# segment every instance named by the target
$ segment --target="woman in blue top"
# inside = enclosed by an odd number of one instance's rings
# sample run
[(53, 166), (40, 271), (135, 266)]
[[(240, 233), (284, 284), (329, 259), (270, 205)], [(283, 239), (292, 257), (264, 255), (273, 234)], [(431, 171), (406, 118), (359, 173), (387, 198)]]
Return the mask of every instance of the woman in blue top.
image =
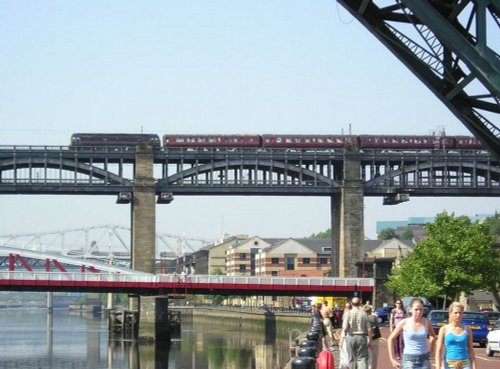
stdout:
[[(432, 326), (431, 322), (423, 317), (423, 310), (424, 306), (422, 300), (418, 298), (413, 298), (409, 306), (411, 316), (400, 321), (389, 337), (388, 342), (388, 348), (390, 361), (394, 368), (402, 367), (402, 369), (431, 369), (430, 356), (436, 336)], [(394, 357), (393, 346), (393, 342), (397, 336), (402, 333), (403, 334), (404, 346), (402, 361), (401, 366)], [(428, 341), (428, 335), (430, 338)]]
[(470, 327), (464, 327), (462, 321), (464, 310), (464, 306), (458, 302), (454, 302), (450, 305), (449, 312), (449, 324), (440, 328), (438, 337), (435, 357), (436, 363), (436, 369), (476, 369), (476, 361), (473, 348), (473, 344), (472, 333)]

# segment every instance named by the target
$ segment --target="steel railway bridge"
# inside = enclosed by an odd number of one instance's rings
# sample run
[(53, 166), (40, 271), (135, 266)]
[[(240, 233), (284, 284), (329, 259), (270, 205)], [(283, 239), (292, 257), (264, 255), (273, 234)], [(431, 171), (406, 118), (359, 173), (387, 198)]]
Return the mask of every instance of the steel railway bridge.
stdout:
[[(159, 203), (171, 201), (167, 195), (221, 195), (328, 196), (341, 191), (346, 157), (345, 150), (306, 149), (217, 148), (156, 148), (153, 153), (155, 189)], [(134, 170), (136, 162), (136, 149), (128, 147), (119, 148), (93, 147), (77, 149), (63, 146), (0, 146), (0, 194), (119, 195), (118, 202), (129, 203), (134, 183)], [(357, 168), (365, 196), (389, 197), (393, 194), (404, 193), (414, 196), (475, 196), (486, 197), (500, 195), (500, 163), (486, 151), (432, 150), (418, 150), (406, 151), (386, 149), (352, 153), (348, 155), (358, 162)]]
[[(142, 250), (136, 253), (136, 258), (145, 257), (140, 265), (148, 264), (146, 270), (132, 263), (133, 268), (153, 273), (156, 254), (156, 242), (154, 225), (155, 203), (169, 203), (176, 196), (216, 195), (321, 196), (330, 198), (333, 235), (332, 254), (333, 276), (346, 277), (356, 276), (356, 263), (360, 258), (363, 235), (363, 196), (378, 196), (383, 198), (385, 204), (396, 204), (415, 196), (431, 197), (446, 196), (498, 197), (500, 193), (500, 167), (498, 161), (486, 151), (465, 151), (444, 149), (418, 151), (379, 150), (361, 151), (338, 150), (237, 148), (183, 148), (173, 149), (144, 147), (132, 148), (89, 147), (85, 148), (36, 146), (28, 147), (11, 147), (1, 146), (0, 151), (0, 194), (36, 194), (115, 195), (118, 203), (129, 203), (132, 210), (132, 249), (134, 249), (134, 235), (143, 248), (149, 241), (150, 249), (146, 257)], [(138, 210), (142, 211), (141, 215), (135, 215)]]

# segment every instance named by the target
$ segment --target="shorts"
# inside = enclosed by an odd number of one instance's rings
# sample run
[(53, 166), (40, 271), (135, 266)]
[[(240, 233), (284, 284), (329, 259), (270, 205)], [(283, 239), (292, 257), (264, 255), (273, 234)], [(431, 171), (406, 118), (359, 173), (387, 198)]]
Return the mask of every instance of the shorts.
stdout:
[(446, 369), (470, 369), (471, 367), (470, 360), (468, 359), (464, 359), (462, 360), (445, 360), (443, 364), (443, 368)]
[(402, 361), (402, 369), (431, 369), (431, 366), (429, 358), (429, 353), (418, 355), (403, 354)]

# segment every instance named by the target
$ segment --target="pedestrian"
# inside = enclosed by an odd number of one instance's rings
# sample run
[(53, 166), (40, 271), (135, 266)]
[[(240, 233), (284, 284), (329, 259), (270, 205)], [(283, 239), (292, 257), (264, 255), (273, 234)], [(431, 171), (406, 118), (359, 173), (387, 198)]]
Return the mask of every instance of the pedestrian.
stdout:
[[(397, 368), (402, 367), (402, 369), (431, 369), (430, 358), (430, 353), (432, 352), (436, 335), (433, 329), (431, 322), (423, 317), (424, 304), (420, 298), (413, 298), (409, 306), (411, 312), (411, 316), (400, 321), (390, 335), (388, 341), (388, 351), (390, 361), (393, 367)], [(399, 334), (403, 334), (404, 344), (404, 348), (401, 365), (397, 361), (394, 356), (393, 347), (393, 343), (395, 339)]]
[(378, 316), (374, 314), (370, 305), (365, 304), (363, 307), (364, 312), (367, 314), (371, 328), (372, 334), (372, 344), (369, 348), (368, 369), (377, 369), (378, 354), (379, 348), (379, 338), (381, 338), (381, 334), (378, 321)]
[(462, 324), (462, 320), (464, 312), (464, 306), (458, 302), (453, 302), (449, 308), (449, 323), (441, 327), (439, 331), (436, 348), (435, 359), (436, 369), (476, 369), (476, 360), (473, 345), (473, 340), (471, 328)]
[[(406, 314), (402, 301), (399, 298), (395, 303), (393, 308), (390, 313), (389, 318), (389, 322), (390, 332), (394, 331), (399, 322), (405, 318)], [(400, 360), (403, 354), (404, 346), (403, 335), (399, 334), (394, 340), (393, 345), (393, 350), (396, 360)]]
[(327, 347), (326, 337), (328, 333), (327, 334), (326, 328), (323, 322), (323, 318), (321, 310), (322, 310), (323, 305), (321, 302), (317, 302), (314, 307), (314, 309), (312, 319), (312, 323), (316, 323), (321, 324), (322, 343), (322, 347)]
[(345, 305), (342, 315), (342, 323), (346, 317), (347, 317), (349, 313), (352, 309), (352, 305), (351, 302), (347, 302)]
[(368, 369), (368, 351), (371, 344), (371, 329), (368, 317), (360, 308), (360, 299), (356, 297), (352, 299), (352, 308), (344, 319), (342, 329), (342, 340), (346, 340), (346, 344), (349, 361), (349, 369)]
[(322, 321), (326, 332), (330, 342), (329, 343), (327, 348), (329, 348), (334, 345), (333, 344), (335, 340), (334, 338), (331, 318), (333, 314), (331, 310), (328, 305), (328, 301), (324, 300), (322, 305), (321, 310)]

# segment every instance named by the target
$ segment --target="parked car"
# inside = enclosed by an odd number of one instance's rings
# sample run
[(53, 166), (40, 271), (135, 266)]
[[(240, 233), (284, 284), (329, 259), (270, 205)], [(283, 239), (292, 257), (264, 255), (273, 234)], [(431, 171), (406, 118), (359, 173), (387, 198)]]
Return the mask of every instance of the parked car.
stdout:
[[(433, 308), (431, 303), (424, 297), (419, 297), (422, 301), (424, 306), (424, 310), (423, 315), (425, 318)], [(405, 297), (402, 299), (403, 305), (404, 310), (409, 314), (410, 314), (410, 305), (411, 301), (416, 297), (412, 296), (407, 296), (409, 297)]]
[(489, 310), (491, 311), (484, 312), (486, 316), (487, 316), (489, 320), (491, 325), (494, 326), (499, 318), (500, 318), (500, 312)]
[(497, 319), (496, 323), (495, 324), (490, 331), (487, 336), (486, 352), (487, 356), (493, 356), (495, 351), (500, 353), (500, 319)]
[[(465, 311), (462, 320), (463, 326), (469, 326), (471, 329), (473, 337), (473, 341), (477, 343), (482, 347), (486, 347), (487, 336), (490, 330), (490, 323), (487, 316), (484, 313), (472, 311)], [(427, 317), (431, 322), (434, 330), (437, 334), (440, 328), (449, 322), (449, 314), (448, 310), (432, 310)]]
[(376, 309), (374, 313), (376, 314), (379, 319), (379, 323), (387, 322), (389, 319), (390, 314), (393, 308), (392, 306), (387, 306), (383, 307)]
[(436, 334), (438, 334), (440, 328), (445, 325), (449, 322), (448, 317), (449, 319), (449, 311), (447, 310), (433, 310), (428, 314), (427, 318), (432, 324), (432, 326)]

